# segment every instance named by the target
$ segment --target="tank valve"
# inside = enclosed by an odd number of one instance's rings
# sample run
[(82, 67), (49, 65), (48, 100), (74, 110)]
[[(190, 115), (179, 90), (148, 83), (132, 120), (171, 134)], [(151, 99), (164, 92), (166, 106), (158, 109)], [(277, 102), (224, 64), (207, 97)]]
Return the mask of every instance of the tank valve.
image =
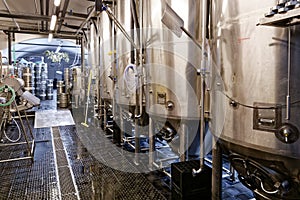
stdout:
[(174, 103), (171, 101), (167, 101), (166, 104), (166, 108), (170, 111), (172, 111), (174, 107)]
[(289, 144), (293, 143), (297, 141), (299, 137), (299, 132), (296, 126), (295, 126), (291, 124), (287, 123), (285, 124), (284, 124), (277, 130), (275, 134), (276, 136), (280, 141), (284, 143)]

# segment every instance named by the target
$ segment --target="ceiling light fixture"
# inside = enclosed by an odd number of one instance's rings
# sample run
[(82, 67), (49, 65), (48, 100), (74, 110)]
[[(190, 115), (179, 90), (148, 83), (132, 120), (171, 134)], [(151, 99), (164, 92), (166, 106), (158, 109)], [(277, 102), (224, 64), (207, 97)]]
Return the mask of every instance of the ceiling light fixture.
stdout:
[(48, 43), (50, 43), (51, 42), (53, 38), (53, 34), (51, 33), (49, 33), (48, 38)]
[(58, 7), (60, 5), (61, 1), (62, 0), (54, 0), (54, 5)]
[(55, 27), (57, 19), (57, 16), (56, 15), (52, 15), (50, 25), (50, 30), (53, 31)]

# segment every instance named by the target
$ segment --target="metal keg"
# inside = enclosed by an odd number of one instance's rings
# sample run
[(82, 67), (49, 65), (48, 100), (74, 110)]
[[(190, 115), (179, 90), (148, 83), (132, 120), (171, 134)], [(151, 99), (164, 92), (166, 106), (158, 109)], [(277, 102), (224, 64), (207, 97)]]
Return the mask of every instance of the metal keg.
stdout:
[(68, 92), (70, 88), (70, 69), (69, 68), (65, 68), (64, 70), (64, 74), (65, 88), (66, 92)]
[(62, 94), (60, 93), (64, 93), (64, 88), (65, 86), (63, 81), (57, 81), (57, 95)]
[(62, 94), (58, 95), (58, 104), (60, 108), (64, 108), (68, 107), (69, 103), (69, 95), (66, 93), (60, 93)]
[(47, 82), (47, 93), (46, 93), (48, 101), (49, 100), (53, 100), (53, 79), (48, 79)]
[(46, 82), (41, 82), (41, 83), (39, 91), (39, 96), (41, 100), (46, 100), (46, 88), (47, 90)]
[(24, 84), (24, 89), (27, 91), (32, 92), (33, 88), (32, 79), (32, 75), (31, 68), (29, 67), (25, 67), (24, 69), (23, 67), (22, 74), (22, 79), (24, 80), (25, 86)]
[(35, 95), (39, 97), (40, 96), (40, 92), (41, 78), (41, 66), (37, 64), (36, 63), (33, 67), (34, 71), (34, 75), (35, 87)]

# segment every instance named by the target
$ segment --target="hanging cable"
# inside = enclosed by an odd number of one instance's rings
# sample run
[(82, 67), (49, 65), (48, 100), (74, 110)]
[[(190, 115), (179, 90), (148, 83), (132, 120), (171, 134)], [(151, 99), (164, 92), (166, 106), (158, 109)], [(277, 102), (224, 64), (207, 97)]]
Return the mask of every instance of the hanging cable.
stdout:
[[(252, 109), (276, 109), (283, 108), (283, 110), (286, 106), (286, 104), (283, 104), (275, 106), (253, 106), (245, 104), (242, 103), (234, 99), (225, 93), (223, 91), (222, 94), (232, 102), (240, 106)], [(300, 100), (296, 100), (298, 101), (291, 102), (290, 105), (294, 105), (300, 103)]]
[(5, 136), (8, 141), (13, 143), (18, 142), (21, 138), (21, 132), (20, 127), (15, 119), (12, 119), (12, 120), (16, 125), (18, 129), (18, 134), (19, 134), (17, 139), (13, 140), (15, 139), (10, 138), (7, 134), (5, 130), (5, 126), (3, 129), (4, 136)]
[(11, 105), (14, 100), (15, 100), (15, 95), (16, 97), (14, 89), (7, 85), (3, 85), (5, 86), (0, 87), (0, 92), (3, 92), (3, 90), (8, 89), (8, 92), (9, 90), (12, 94), (11, 98), (5, 103), (0, 103), (0, 107), (5, 107)]

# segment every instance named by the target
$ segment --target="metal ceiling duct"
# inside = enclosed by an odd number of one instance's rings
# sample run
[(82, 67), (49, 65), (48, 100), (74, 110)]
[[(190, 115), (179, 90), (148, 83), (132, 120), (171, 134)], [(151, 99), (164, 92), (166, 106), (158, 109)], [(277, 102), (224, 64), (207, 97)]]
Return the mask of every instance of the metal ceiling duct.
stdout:
[[(263, 17), (265, 12), (275, 5), (278, 1), (262, 1), (256, 0), (244, 2), (236, 0), (219, 1), (213, 0), (213, 29), (214, 59), (216, 63), (216, 73), (220, 74), (222, 79), (216, 81), (211, 87), (219, 93), (213, 102), (212, 123), (216, 120), (225, 123), (219, 124), (220, 140), (222, 145), (229, 154), (230, 161), (238, 172), (241, 181), (247, 186), (254, 191), (258, 199), (297, 199), (300, 195), (300, 160), (300, 142), (299, 138), (300, 122), (300, 112), (298, 103), (300, 99), (299, 86), (300, 82), (299, 75), (299, 47), (300, 42), (299, 33), (299, 27), (294, 27), (291, 31), (291, 36), (289, 41), (288, 29), (272, 27), (257, 27), (258, 20)], [(289, 93), (293, 103), (289, 104), (286, 100)], [(223, 79), (225, 87), (218, 89), (220, 85)], [(291, 55), (288, 54), (289, 43), (291, 43)], [(291, 56), (291, 66), (288, 65), (289, 56)], [(290, 116), (286, 115), (286, 111), (290, 109)]]

